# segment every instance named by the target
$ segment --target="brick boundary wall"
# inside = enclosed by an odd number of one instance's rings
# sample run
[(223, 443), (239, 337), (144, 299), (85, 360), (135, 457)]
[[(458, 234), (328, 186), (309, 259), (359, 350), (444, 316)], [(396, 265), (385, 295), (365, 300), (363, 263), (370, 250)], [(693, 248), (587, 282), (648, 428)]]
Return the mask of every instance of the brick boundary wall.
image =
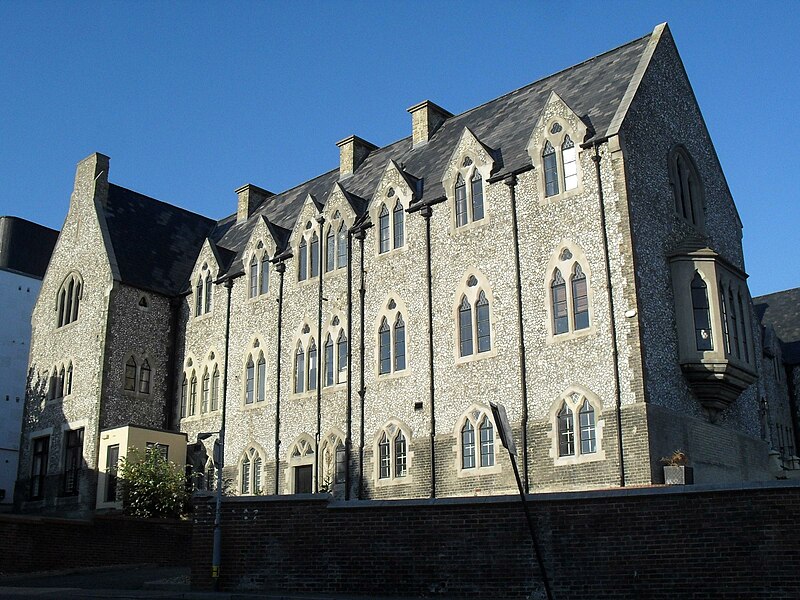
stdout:
[[(323, 495), (226, 498), (223, 504), (223, 556), (221, 588), (230, 591), (256, 591), (466, 598), (517, 599), (543, 597), (519, 498), (508, 497), (427, 500), (336, 502)], [(591, 492), (530, 495), (529, 499), (555, 598), (561, 600), (580, 598), (650, 599), (717, 598), (751, 600), (759, 598), (800, 598), (800, 486), (793, 481), (720, 488), (711, 486), (633, 488)], [(192, 556), (192, 585), (197, 590), (211, 589), (210, 567), (214, 498), (196, 498)]]
[(10, 515), (0, 515), (0, 573), (6, 574), (125, 564), (142, 564), (146, 563), (174, 566), (189, 566), (192, 527), (190, 521), (168, 520), (152, 520), (115, 516), (97, 516), (90, 520), (82, 520)]

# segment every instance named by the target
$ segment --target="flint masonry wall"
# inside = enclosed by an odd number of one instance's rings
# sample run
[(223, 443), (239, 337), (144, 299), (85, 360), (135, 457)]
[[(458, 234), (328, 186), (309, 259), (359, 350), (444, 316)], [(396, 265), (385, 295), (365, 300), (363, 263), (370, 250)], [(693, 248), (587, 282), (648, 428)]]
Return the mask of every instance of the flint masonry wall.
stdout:
[[(293, 498), (226, 498), (223, 504), (222, 589), (228, 590), (440, 597), (527, 598), (541, 586), (519, 500), (512, 497), (395, 501), (335, 502), (306, 495)], [(678, 598), (792, 598), (800, 596), (800, 555), (795, 551), (800, 525), (790, 508), (800, 502), (800, 485), (769, 484), (724, 490), (711, 488), (652, 488), (529, 496), (546, 568), (555, 598), (673, 599)], [(213, 500), (199, 498), (196, 503), (192, 547), (192, 584), (197, 589), (210, 589)]]

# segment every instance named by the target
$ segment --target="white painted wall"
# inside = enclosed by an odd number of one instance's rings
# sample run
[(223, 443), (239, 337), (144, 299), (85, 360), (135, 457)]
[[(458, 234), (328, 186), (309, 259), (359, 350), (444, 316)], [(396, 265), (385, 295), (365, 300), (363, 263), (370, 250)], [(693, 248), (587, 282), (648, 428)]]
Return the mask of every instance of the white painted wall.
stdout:
[(25, 397), (26, 375), (31, 334), (31, 315), (42, 282), (38, 279), (16, 273), (0, 270), (0, 489), (5, 489), (5, 496), (0, 505), (10, 505), (13, 500), (13, 493), (17, 472), (21, 422)]

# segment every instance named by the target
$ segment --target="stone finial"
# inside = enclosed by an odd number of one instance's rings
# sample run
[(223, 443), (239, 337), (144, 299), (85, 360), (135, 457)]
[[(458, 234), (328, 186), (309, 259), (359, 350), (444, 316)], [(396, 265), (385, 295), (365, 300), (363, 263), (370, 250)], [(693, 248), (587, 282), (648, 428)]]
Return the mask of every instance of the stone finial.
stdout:
[(454, 115), (429, 100), (425, 100), (407, 109), (412, 117), (412, 127), (413, 147), (426, 143), (446, 120)]
[(275, 194), (252, 184), (246, 184), (234, 191), (238, 195), (237, 217), (236, 222), (239, 223), (247, 220), (253, 213), (256, 208), (267, 198)]
[(79, 162), (77, 165), (71, 204), (85, 200), (99, 200), (102, 205), (106, 204), (108, 196), (108, 187), (109, 157), (99, 153), (93, 153)]
[(340, 150), (340, 179), (352, 175), (357, 168), (361, 165), (371, 151), (378, 149), (376, 146), (357, 136), (352, 135), (336, 143)]

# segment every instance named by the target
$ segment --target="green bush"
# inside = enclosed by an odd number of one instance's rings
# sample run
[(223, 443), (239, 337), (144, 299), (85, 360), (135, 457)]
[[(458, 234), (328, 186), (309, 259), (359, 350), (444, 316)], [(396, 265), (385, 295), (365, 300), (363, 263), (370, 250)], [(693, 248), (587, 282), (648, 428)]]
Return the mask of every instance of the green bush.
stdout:
[(119, 482), (124, 513), (129, 515), (143, 518), (160, 517), (181, 517), (188, 500), (184, 470), (174, 463), (166, 460), (157, 447), (147, 449), (144, 453), (134, 448), (129, 448), (127, 457), (120, 458), (119, 473)]

